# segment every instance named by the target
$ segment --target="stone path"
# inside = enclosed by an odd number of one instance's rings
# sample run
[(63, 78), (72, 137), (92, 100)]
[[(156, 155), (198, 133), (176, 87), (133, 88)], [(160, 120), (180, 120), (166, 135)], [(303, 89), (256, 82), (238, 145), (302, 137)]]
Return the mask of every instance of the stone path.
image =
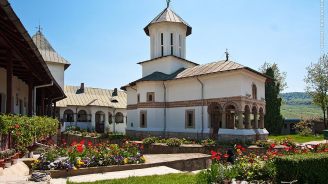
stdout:
[(154, 167), (142, 169), (129, 170), (125, 171), (121, 171), (104, 173), (93, 174), (77, 176), (70, 177), (66, 179), (67, 178), (52, 179), (51, 182), (53, 184), (65, 184), (67, 180), (68, 179), (73, 182), (91, 182), (104, 180), (115, 179), (126, 178), (136, 176), (145, 176), (158, 175), (162, 175), (174, 173), (182, 173), (182, 171), (181, 171), (164, 166), (160, 166), (158, 167)]
[(321, 140), (323, 141), (313, 141), (302, 143), (304, 145), (311, 144), (309, 145), (314, 145), (324, 143), (328, 143), (326, 140)]

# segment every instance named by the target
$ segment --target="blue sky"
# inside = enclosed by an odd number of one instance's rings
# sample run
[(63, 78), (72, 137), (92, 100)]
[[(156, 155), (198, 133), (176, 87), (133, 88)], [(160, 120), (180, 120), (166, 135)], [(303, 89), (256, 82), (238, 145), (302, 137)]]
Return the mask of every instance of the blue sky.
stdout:
[[(224, 59), (224, 51), (228, 47), (231, 59), (241, 64), (257, 69), (265, 62), (277, 62), (282, 71), (287, 71), (287, 92), (294, 91), (303, 91), (305, 86), (303, 79), (306, 74), (305, 68), (312, 62), (316, 62), (320, 55), (319, 13), (320, 7), (319, 0), (172, 0), (171, 8), (193, 27), (193, 34), (187, 38), (187, 59), (202, 64)], [(54, 1), (46, 0), (9, 0), (12, 6), (31, 36), (36, 32), (36, 27), (41, 24), (44, 34), (57, 52), (72, 63), (65, 75), (65, 83), (69, 85), (78, 85), (84, 81), (88, 87), (112, 88), (124, 85), (141, 77), (141, 67), (135, 63), (149, 59), (149, 39), (142, 29), (158, 14), (165, 8), (166, 4), (165, 0), (100, 0), (93, 1), (87, 0), (58, 0)]]

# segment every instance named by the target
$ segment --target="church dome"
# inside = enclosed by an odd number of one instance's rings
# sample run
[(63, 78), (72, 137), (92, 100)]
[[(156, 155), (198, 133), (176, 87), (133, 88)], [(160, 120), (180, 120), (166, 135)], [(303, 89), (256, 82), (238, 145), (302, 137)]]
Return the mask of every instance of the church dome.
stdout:
[(180, 23), (186, 26), (187, 27), (186, 36), (189, 36), (192, 32), (192, 27), (178, 15), (168, 6), (167, 8), (166, 8), (157, 16), (144, 28), (145, 33), (149, 36), (149, 26), (153, 24), (164, 22)]

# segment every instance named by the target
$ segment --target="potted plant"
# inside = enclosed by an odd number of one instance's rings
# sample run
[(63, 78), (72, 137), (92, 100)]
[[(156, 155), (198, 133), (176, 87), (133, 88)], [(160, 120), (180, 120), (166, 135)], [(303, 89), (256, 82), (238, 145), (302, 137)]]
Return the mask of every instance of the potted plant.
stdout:
[(6, 154), (4, 154), (5, 156), (5, 168), (9, 168), (11, 165), (11, 151), (10, 150), (6, 150), (4, 153)]
[(13, 165), (17, 163), (19, 157), (19, 153), (18, 153), (14, 150), (12, 150), (12, 157), (11, 155), (12, 165)]
[(5, 160), (4, 151), (0, 151), (0, 169), (1, 167), (4, 168), (5, 164)]

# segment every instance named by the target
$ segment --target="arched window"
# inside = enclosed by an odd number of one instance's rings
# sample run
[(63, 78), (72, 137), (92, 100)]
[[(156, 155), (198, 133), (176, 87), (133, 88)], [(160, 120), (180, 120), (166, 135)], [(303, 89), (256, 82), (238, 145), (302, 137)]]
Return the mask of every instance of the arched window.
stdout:
[(115, 116), (115, 122), (118, 123), (123, 123), (124, 121), (124, 117), (122, 113), (121, 112), (117, 112)]
[(70, 109), (66, 109), (64, 112), (64, 115), (63, 119), (64, 117), (64, 122), (74, 122), (74, 114), (72, 110)]
[(109, 124), (112, 124), (113, 120), (112, 119), (112, 113), (110, 111), (108, 114), (108, 120)]
[(80, 110), (78, 113), (77, 118), (79, 122), (87, 122), (87, 112), (84, 110)]
[(255, 84), (252, 84), (252, 95), (253, 99), (257, 99), (257, 88)]

